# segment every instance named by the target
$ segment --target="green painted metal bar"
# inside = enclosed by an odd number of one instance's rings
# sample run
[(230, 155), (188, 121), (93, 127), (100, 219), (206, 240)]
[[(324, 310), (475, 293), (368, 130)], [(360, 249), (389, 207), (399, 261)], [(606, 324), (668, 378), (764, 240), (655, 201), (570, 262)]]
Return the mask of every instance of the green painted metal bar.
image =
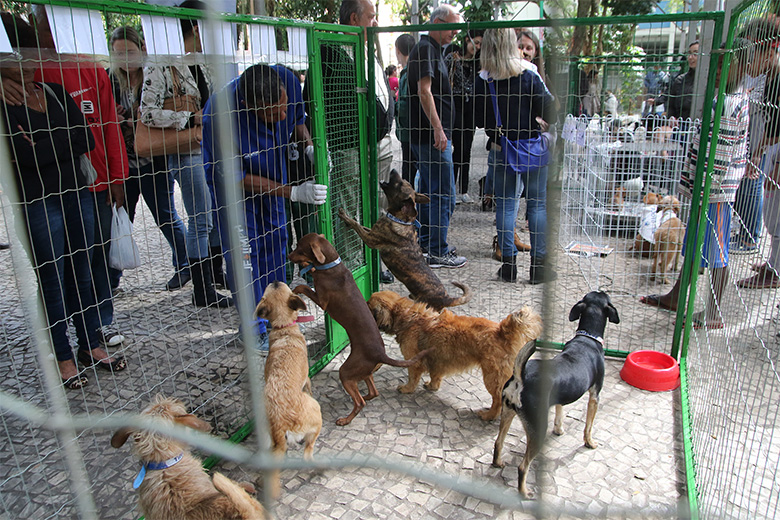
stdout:
[[(162, 6), (143, 3), (127, 2), (119, 0), (28, 0), (30, 3), (88, 9), (113, 13), (134, 15), (143, 14), (190, 19), (202, 19), (214, 15), (197, 9)], [(215, 13), (220, 20), (239, 23), (260, 24), (278, 27), (309, 27), (324, 31), (358, 34), (361, 29), (348, 26), (311, 21), (276, 18), (265, 16), (231, 13)]]
[(699, 520), (698, 496), (696, 489), (696, 469), (693, 449), (693, 445), (691, 417), (689, 402), (687, 372), (687, 358), (683, 358), (680, 364), (680, 404), (682, 428), (683, 452), (686, 475), (686, 481), (688, 504), (689, 509), (688, 513), (691, 520)]
[[(478, 29), (513, 28), (519, 26), (530, 27), (596, 26), (600, 25), (623, 24), (676, 22), (699, 21), (714, 21), (718, 19), (725, 19), (725, 15), (722, 11), (706, 12), (705, 11), (692, 13), (666, 14), (639, 16), (617, 16), (526, 20), (475, 22), (452, 24), (436, 24), (436, 30), (447, 30), (454, 29), (461, 30)], [(369, 38), (373, 33), (388, 32), (418, 32), (430, 30), (430, 24), (376, 27), (368, 27)]]
[[(671, 356), (678, 360), (685, 355), (692, 325), (692, 320), (683, 318), (692, 316), (695, 297), (695, 288), (698, 276), (698, 265), (701, 254), (707, 214), (707, 207), (716, 146), (711, 146), (707, 157), (699, 151), (691, 205), (691, 215), (688, 225), (689, 230), (691, 223), (698, 223), (697, 234), (689, 233), (685, 245), (687, 251), (693, 251), (696, 253), (684, 256), (675, 324), (672, 341)], [(720, 53), (713, 51), (710, 57), (709, 71), (703, 109), (700, 148), (707, 142), (710, 134), (717, 135), (721, 119), (716, 118), (713, 126), (712, 117), (712, 103), (715, 91), (715, 81)], [(718, 114), (722, 111), (725, 82), (721, 82), (715, 110)], [(725, 18), (721, 17), (714, 25), (714, 34), (722, 34)], [(727, 75), (731, 56), (727, 53), (724, 59), (724, 71)], [(680, 350), (682, 340), (682, 355)]]
[[(562, 350), (565, 344), (564, 343), (541, 340), (536, 340), (536, 344), (537, 348), (542, 348), (554, 350)], [(606, 358), (607, 357), (619, 359), (624, 359), (628, 356), (629, 352), (610, 349), (606, 349), (604, 350)]]
[[(368, 132), (368, 141), (360, 141), (368, 143), (368, 178), (368, 228), (379, 219), (378, 209), (378, 159), (377, 110), (376, 83), (373, 79), (377, 73), (382, 75), (383, 71), (376, 71), (375, 48), (375, 39), (372, 35), (367, 37), (366, 45), (367, 67), (367, 82)], [(379, 275), (381, 268), (377, 251), (363, 244), (368, 263), (370, 276), (369, 281), (370, 288), (369, 295), (379, 290)], [(362, 41), (361, 36), (361, 48), (364, 48)]]

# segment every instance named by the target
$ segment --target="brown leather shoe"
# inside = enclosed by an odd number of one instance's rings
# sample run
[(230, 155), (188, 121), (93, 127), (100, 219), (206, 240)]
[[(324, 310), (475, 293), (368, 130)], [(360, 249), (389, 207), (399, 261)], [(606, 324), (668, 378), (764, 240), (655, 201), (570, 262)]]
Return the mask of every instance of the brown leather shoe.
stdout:
[(531, 246), (521, 241), (519, 237), (515, 231), (514, 236), (514, 243), (516, 247), (519, 252), (526, 252), (531, 251)]

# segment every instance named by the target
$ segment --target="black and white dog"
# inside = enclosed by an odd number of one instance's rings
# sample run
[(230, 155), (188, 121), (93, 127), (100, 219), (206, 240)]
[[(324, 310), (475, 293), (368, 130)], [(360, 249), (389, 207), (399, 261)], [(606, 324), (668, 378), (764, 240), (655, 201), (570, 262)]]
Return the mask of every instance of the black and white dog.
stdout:
[(524, 498), (532, 498), (526, 487), (526, 478), (530, 464), (540, 450), (547, 433), (548, 411), (551, 406), (556, 406), (554, 434), (562, 435), (563, 406), (577, 400), (588, 390), (589, 397), (584, 435), (585, 445), (590, 448), (598, 447), (591, 435), (592, 426), (604, 377), (604, 362), (603, 335), (607, 320), (613, 323), (619, 323), (618, 313), (605, 292), (590, 292), (571, 309), (569, 317), (570, 321), (580, 320), (575, 337), (566, 343), (561, 353), (550, 360), (528, 360), (536, 350), (535, 341), (528, 342), (517, 355), (514, 366), (514, 375), (507, 381), (502, 392), (503, 404), (499, 433), (494, 445), (493, 466), (502, 467), (501, 452), (505, 438), (515, 415), (519, 416), (526, 432), (527, 444), (525, 455), (518, 469), (518, 490)]

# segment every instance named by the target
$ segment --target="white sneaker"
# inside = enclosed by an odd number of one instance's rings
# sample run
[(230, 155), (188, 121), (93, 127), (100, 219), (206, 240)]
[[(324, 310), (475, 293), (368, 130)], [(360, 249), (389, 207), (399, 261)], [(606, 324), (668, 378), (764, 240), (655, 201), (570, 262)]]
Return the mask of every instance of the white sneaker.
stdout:
[(461, 203), (464, 202), (463, 197), (464, 196), (460, 194), (456, 194), (455, 201), (456, 205)]
[(471, 204), (475, 202), (475, 201), (468, 193), (464, 193), (462, 196), (462, 202), (467, 204)]
[(111, 326), (103, 326), (97, 330), (98, 338), (99, 345), (110, 347), (115, 347), (122, 344), (126, 338)]

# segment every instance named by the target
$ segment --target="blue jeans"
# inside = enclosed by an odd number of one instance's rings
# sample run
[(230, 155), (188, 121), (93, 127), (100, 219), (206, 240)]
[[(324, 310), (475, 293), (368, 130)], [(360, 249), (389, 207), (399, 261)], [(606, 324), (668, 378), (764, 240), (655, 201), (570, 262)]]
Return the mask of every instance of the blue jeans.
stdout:
[(419, 192), (429, 196), (432, 201), (428, 204), (418, 204), (418, 218), (421, 224), (419, 238), (422, 249), (433, 256), (443, 256), (450, 251), (447, 240), (450, 219), (455, 209), (455, 184), (451, 141), (448, 141), (447, 147), (443, 152), (434, 148), (432, 144), (411, 144), (412, 150), (417, 160), (419, 175)]
[(219, 233), (213, 225), (211, 213), (212, 209), (211, 196), (206, 183), (205, 173), (201, 153), (182, 155), (168, 155), (168, 166), (181, 189), (182, 197), (188, 216), (186, 247), (189, 258), (203, 259), (209, 256), (208, 246), (219, 247)]
[(742, 242), (748, 245), (758, 244), (762, 230), (763, 186), (765, 177), (762, 171), (758, 179), (750, 179), (743, 176), (736, 193), (734, 205), (734, 210), (740, 218), (742, 225), (739, 231), (738, 236)]
[(117, 271), (108, 267), (108, 257), (110, 245), (112, 220), (113, 215), (112, 207), (106, 204), (107, 189), (92, 193), (95, 219), (94, 230), (94, 243), (91, 254), (92, 281), (95, 293), (95, 298), (98, 308), (99, 317), (101, 326), (107, 326), (112, 324), (114, 314), (111, 284), (112, 273)]
[(96, 331), (100, 325), (92, 285), (89, 252), (93, 244), (95, 219), (93, 196), (87, 189), (76, 192), (68, 192), (58, 196), (52, 196), (24, 205), (25, 218), (29, 232), (32, 251), (29, 252), (37, 275), (55, 355), (58, 361), (66, 361), (74, 358), (67, 334), (68, 318), (72, 316), (80, 350), (99, 347)]
[(130, 220), (134, 221), (136, 206), (141, 195), (149, 208), (155, 221), (171, 248), (173, 266), (178, 271), (188, 266), (186, 243), (186, 234), (187, 230), (175, 207), (173, 195), (174, 182), (173, 177), (168, 171), (155, 171), (154, 162), (137, 169), (130, 168), (130, 176), (125, 183), (125, 198)]
[(502, 257), (507, 258), (513, 257), (518, 253), (514, 242), (514, 232), (519, 204), (519, 198), (525, 185), (526, 191), (527, 213), (530, 232), (531, 256), (535, 258), (544, 258), (546, 254), (546, 227), (547, 213), (546, 209), (547, 167), (525, 174), (518, 175), (504, 164), (502, 155), (500, 151), (490, 150), (488, 163), (493, 167), (493, 185), (496, 208), (496, 226)]

